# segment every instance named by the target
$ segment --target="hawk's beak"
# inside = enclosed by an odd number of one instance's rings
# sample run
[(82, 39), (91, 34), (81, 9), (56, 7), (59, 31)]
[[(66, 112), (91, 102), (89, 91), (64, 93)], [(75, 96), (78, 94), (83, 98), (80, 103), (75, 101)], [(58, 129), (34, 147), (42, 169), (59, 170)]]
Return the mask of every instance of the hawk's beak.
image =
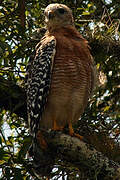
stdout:
[(48, 18), (49, 20), (53, 18), (54, 16), (54, 12), (48, 11)]

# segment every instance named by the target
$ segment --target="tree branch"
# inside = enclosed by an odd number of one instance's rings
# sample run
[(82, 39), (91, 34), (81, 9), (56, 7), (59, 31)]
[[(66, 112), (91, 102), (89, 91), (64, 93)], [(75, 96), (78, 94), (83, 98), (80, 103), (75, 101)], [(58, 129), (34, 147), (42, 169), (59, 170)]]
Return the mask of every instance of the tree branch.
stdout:
[(23, 119), (27, 119), (27, 114), (26, 101), (26, 97), (25, 90), (21, 87), (15, 84), (15, 82), (10, 80), (7, 80), (0, 76), (0, 108), (3, 109), (11, 111), (11, 113), (15, 113), (20, 117), (25, 118)]
[(26, 19), (25, 14), (25, 0), (18, 0), (19, 13), (21, 25), (24, 29), (25, 27), (25, 17)]
[[(77, 138), (69, 136), (69, 135), (61, 133), (61, 132), (48, 132), (44, 134), (46, 138), (46, 140), (48, 144), (48, 148), (46, 151), (41, 150), (41, 148), (37, 146), (37, 150), (35, 147), (34, 152), (34, 160), (40, 163), (33, 167), (38, 167), (35, 169), (37, 173), (43, 173), (46, 171), (43, 172), (43, 167), (48, 169), (52, 169), (51, 165), (53, 164), (54, 160), (56, 157), (71, 163), (78, 167), (80, 170), (84, 169), (86, 173), (89, 172), (89, 176), (102, 179), (113, 179), (115, 180), (120, 179), (120, 165), (114, 161), (110, 160), (101, 153), (94, 149), (93, 147), (82, 141)], [(44, 167), (43, 164), (43, 160), (44, 162)], [(37, 155), (39, 154), (40, 156)], [(42, 161), (41, 159), (42, 156)]]

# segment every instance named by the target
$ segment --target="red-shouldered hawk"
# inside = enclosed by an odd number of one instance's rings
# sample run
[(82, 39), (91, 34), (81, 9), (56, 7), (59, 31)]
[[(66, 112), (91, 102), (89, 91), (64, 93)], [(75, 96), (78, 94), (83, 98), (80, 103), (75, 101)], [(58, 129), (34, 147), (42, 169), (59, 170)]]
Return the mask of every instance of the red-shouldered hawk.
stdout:
[(95, 76), (94, 70), (93, 59), (90, 53), (88, 43), (80, 34), (76, 29), (74, 25), (74, 22), (71, 10), (65, 5), (56, 3), (56, 4), (49, 4), (45, 10), (45, 20), (47, 31), (45, 35), (37, 46), (36, 55), (28, 75), (27, 101), (28, 109), (28, 116), (31, 133), (34, 138), (40, 129), (49, 129), (58, 130), (63, 129), (67, 124), (69, 128), (70, 135), (74, 135), (72, 125), (77, 122), (84, 110), (86, 106), (94, 86), (94, 82)]

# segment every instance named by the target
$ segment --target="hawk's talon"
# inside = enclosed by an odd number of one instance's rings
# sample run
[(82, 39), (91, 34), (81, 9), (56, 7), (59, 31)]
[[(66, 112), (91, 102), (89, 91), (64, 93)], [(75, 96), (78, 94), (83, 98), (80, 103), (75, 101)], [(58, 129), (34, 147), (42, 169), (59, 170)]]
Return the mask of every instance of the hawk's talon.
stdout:
[(83, 141), (84, 139), (84, 137), (76, 133), (75, 134), (72, 126), (72, 123), (69, 123), (69, 132), (70, 136), (73, 136), (78, 138)]
[(52, 130), (57, 131), (61, 131), (65, 128), (63, 127), (59, 127), (54, 119), (53, 124), (53, 126)]

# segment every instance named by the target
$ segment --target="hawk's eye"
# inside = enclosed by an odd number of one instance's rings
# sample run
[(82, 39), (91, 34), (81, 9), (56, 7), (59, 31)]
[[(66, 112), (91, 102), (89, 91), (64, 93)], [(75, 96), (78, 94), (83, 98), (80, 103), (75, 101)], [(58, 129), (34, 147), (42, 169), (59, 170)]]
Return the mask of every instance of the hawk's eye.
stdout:
[(62, 8), (59, 8), (58, 11), (60, 14), (64, 14), (65, 12), (66, 11)]

